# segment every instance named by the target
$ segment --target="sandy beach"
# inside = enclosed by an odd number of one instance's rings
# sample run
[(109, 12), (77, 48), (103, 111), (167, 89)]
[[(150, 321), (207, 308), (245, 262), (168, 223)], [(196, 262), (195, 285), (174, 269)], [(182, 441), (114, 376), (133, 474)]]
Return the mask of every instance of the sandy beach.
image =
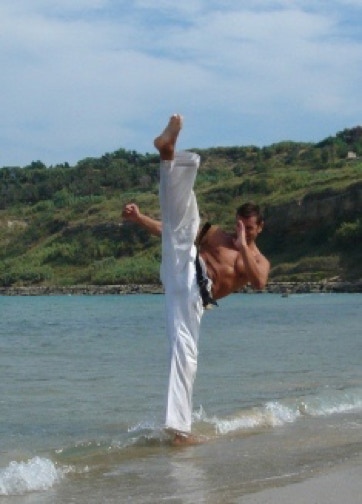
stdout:
[(355, 461), (347, 463), (337, 467), (333, 467), (330, 471), (316, 474), (315, 476), (301, 482), (293, 483), (283, 487), (268, 489), (246, 496), (241, 497), (238, 501), (239, 504), (347, 504), (360, 504), (362, 500), (362, 456)]

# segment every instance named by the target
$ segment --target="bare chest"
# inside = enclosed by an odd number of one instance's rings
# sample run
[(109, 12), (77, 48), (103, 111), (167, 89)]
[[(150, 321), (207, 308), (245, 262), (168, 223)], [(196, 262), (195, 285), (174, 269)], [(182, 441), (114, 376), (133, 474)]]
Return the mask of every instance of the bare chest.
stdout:
[(244, 273), (244, 269), (242, 259), (240, 253), (235, 249), (232, 236), (225, 233), (221, 231), (213, 234), (208, 240), (204, 242), (201, 248), (201, 253), (206, 263), (209, 275), (213, 281), (214, 289), (214, 295), (219, 298), (229, 294), (247, 283), (247, 279)]

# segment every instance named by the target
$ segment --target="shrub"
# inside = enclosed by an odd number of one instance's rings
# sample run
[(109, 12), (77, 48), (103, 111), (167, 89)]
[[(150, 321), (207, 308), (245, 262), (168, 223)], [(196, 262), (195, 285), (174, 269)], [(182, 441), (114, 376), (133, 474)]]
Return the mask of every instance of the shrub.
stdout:
[(346, 249), (352, 246), (358, 245), (358, 243), (361, 243), (362, 235), (362, 222), (359, 218), (354, 222), (343, 222), (340, 227), (336, 230), (334, 238), (337, 245), (338, 246), (343, 249)]
[(19, 264), (12, 267), (3, 268), (0, 272), (0, 285), (4, 287), (9, 287), (15, 284), (26, 285), (37, 284), (52, 278), (52, 270), (45, 266), (28, 266), (21, 264)]
[(140, 257), (136, 259), (127, 258), (116, 264), (112, 259), (95, 263), (91, 269), (91, 279), (92, 283), (100, 285), (109, 284), (152, 284), (159, 283), (159, 273), (160, 263), (155, 257)]

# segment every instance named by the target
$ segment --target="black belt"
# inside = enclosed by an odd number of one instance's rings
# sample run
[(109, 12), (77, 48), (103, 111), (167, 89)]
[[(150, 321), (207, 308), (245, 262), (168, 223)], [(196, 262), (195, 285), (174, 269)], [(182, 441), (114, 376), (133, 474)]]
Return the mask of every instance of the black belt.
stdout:
[(214, 306), (218, 306), (217, 302), (213, 299), (211, 294), (208, 288), (209, 280), (204, 272), (200, 262), (199, 250), (199, 246), (201, 241), (208, 231), (212, 225), (207, 221), (202, 228), (196, 241), (197, 253), (195, 261), (196, 274), (196, 278), (203, 304), (204, 309), (212, 308)]
[(212, 226), (210, 222), (206, 222), (201, 229), (200, 233), (199, 234), (196, 239), (196, 246), (199, 250), (199, 247), (201, 243), (202, 240)]
[(218, 306), (218, 303), (213, 299), (211, 294), (208, 289), (209, 279), (205, 275), (202, 268), (200, 261), (199, 253), (197, 253), (195, 261), (196, 273), (196, 278), (203, 304), (203, 307), (206, 309), (212, 308), (214, 306)]

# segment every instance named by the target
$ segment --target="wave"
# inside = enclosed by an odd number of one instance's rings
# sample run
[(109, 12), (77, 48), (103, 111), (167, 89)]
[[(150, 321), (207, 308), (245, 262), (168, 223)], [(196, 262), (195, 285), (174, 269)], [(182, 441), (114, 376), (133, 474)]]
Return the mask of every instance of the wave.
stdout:
[[(64, 479), (67, 474), (79, 475), (101, 469), (106, 473), (110, 470), (109, 465), (115, 463), (117, 465), (134, 458), (142, 457), (153, 452), (152, 450), (169, 445), (171, 439), (157, 422), (148, 419), (134, 424), (125, 429), (123, 424), (116, 438), (78, 442), (71, 446), (59, 448), (50, 454), (50, 458), (36, 457), (20, 462), (13, 461), (6, 468), (0, 468), (0, 496), (18, 495), (49, 490)], [(286, 398), (267, 402), (261, 405), (242, 409), (229, 415), (211, 416), (201, 407), (193, 413), (193, 430), (195, 435), (208, 440), (236, 433), (242, 435), (256, 434), (302, 420), (308, 421), (309, 417), (326, 417), (337, 414), (346, 414), (362, 411), (362, 389), (357, 387), (353, 389), (337, 390), (326, 389), (314, 395)]]
[(220, 418), (216, 416), (208, 417), (202, 407), (194, 415), (194, 419), (196, 423), (212, 426), (217, 435), (221, 435), (236, 431), (256, 432), (262, 429), (282, 426), (288, 423), (292, 423), (303, 417), (317, 417), (362, 411), (362, 389), (356, 388), (357, 389), (343, 390), (325, 391), (315, 396), (309, 396), (291, 399), (291, 398), (268, 402), (261, 406), (244, 409), (228, 418)]
[[(195, 433), (210, 437), (222, 435), (235, 431), (255, 432), (269, 428), (276, 428), (289, 423), (293, 423), (302, 418), (328, 416), (336, 414), (350, 413), (362, 411), (362, 388), (357, 388), (342, 390), (324, 390), (315, 395), (303, 396), (295, 398), (286, 398), (273, 401), (269, 401), (262, 405), (243, 409), (228, 416), (209, 416), (201, 405), (193, 414), (193, 426)], [(128, 428), (128, 433), (132, 434), (131, 444), (153, 444), (154, 440), (164, 441), (162, 429), (153, 422), (144, 421)]]
[(52, 461), (46, 458), (35, 457), (25, 462), (17, 462), (13, 461), (6, 467), (0, 470), (0, 496), (23, 495), (27, 493), (48, 490), (63, 478), (66, 471), (66, 468), (58, 469)]
[[(266, 429), (277, 428), (310, 417), (330, 416), (336, 414), (344, 414), (362, 411), (362, 388), (344, 390), (324, 390), (315, 395), (303, 396), (295, 398), (286, 398), (267, 402), (263, 405), (246, 408), (226, 416), (209, 416), (202, 406), (193, 413), (193, 428), (195, 435), (210, 438), (226, 435), (233, 432), (257, 433)], [(132, 437), (128, 439), (128, 446), (153, 446), (159, 444), (167, 444), (168, 440), (161, 427), (154, 422), (144, 421), (128, 428), (128, 432)]]

